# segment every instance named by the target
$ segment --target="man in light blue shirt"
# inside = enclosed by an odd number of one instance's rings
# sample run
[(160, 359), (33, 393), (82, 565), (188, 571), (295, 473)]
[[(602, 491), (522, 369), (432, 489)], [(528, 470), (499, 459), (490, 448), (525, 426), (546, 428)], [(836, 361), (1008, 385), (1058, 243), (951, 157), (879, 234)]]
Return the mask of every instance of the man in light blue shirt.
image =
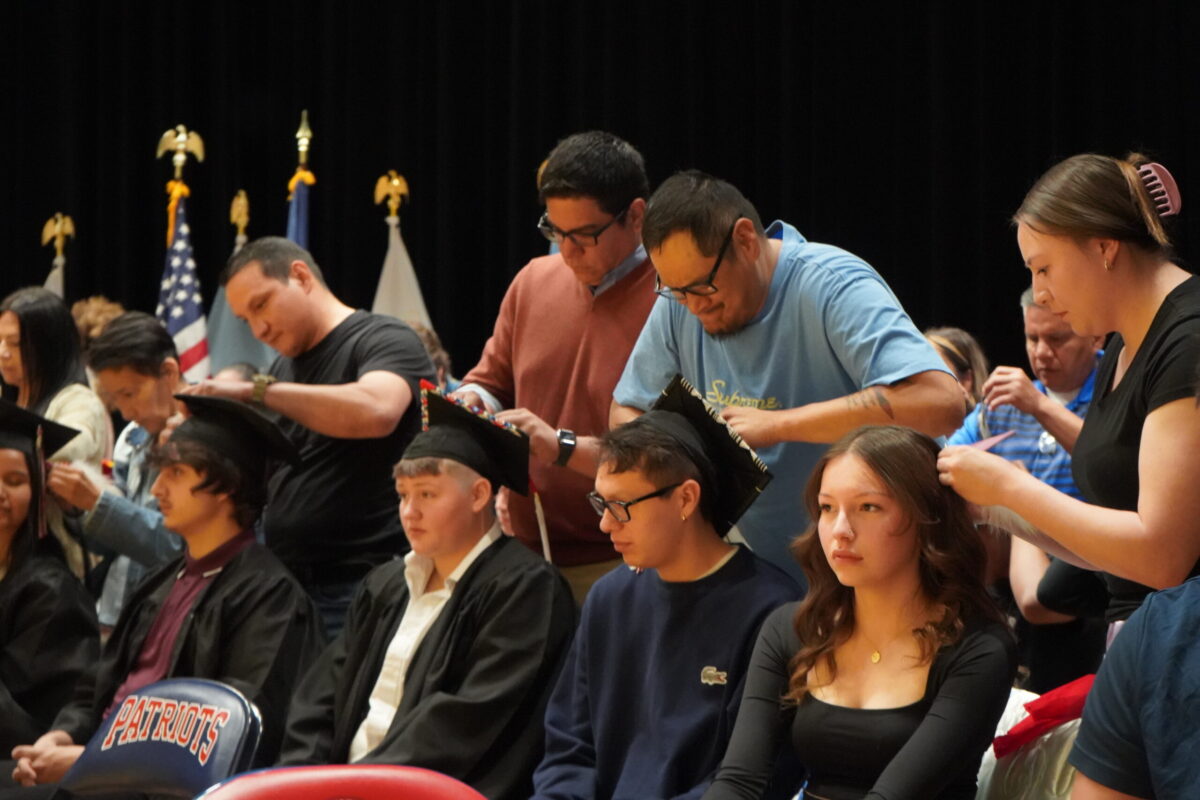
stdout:
[(678, 173), (660, 185), (648, 205), (642, 236), (658, 276), (660, 294), (614, 393), (611, 424), (619, 424), (644, 411), (677, 371), (694, 384), (768, 464), (776, 478), (738, 525), (741, 533), (756, 553), (804, 580), (787, 546), (808, 525), (801, 501), (802, 488), (819, 454), (841, 435), (864, 424), (902, 424), (935, 436), (949, 434), (960, 425), (965, 409), (963, 393), (934, 350), (915, 327), (883, 279), (864, 261), (836, 247), (808, 242), (794, 227), (778, 221), (764, 230), (756, 210), (734, 186), (701, 172)]

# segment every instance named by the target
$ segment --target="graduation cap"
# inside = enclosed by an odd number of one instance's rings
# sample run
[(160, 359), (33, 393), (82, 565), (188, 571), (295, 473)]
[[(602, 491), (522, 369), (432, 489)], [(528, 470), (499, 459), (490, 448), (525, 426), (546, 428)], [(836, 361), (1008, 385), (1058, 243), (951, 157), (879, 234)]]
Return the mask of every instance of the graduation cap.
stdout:
[(705, 479), (706, 488), (715, 492), (712, 523), (718, 534), (724, 535), (754, 502), (773, 477), (763, 461), (702, 397), (686, 379), (677, 373), (648, 412), (639, 419), (670, 436), (682, 445)]
[(229, 458), (248, 474), (257, 475), (265, 471), (268, 459), (273, 458), (294, 462), (300, 458), (297, 449), (275, 422), (250, 405), (230, 399), (212, 396), (178, 394), (174, 396), (185, 405), (189, 415), (172, 433), (168, 444), (194, 442), (221, 453)]
[(544, 558), (551, 561), (548, 532), (540, 496), (529, 475), (529, 440), (527, 435), (517, 427), (442, 393), (429, 381), (421, 380), (421, 391), (423, 431), (415, 437), (403, 454), (404, 459), (431, 458), (446, 458), (469, 467), (488, 480), (496, 491), (501, 484), (523, 495), (532, 495)]
[(423, 432), (414, 437), (402, 458), (411, 459), (431, 457), (449, 459), (469, 467), (490, 481), (494, 490), (503, 485), (523, 495), (529, 495), (529, 438), (522, 430), (485, 412), (472, 409), (460, 401), (446, 396), (423, 380), (421, 389)]
[(24, 454), (31, 472), (32, 492), (32, 507), (30, 511), (33, 521), (33, 527), (40, 539), (46, 535), (44, 491), (46, 483), (45, 453), (54, 453), (61, 449), (79, 434), (78, 430), (56, 423), (0, 397), (0, 449), (14, 449)]

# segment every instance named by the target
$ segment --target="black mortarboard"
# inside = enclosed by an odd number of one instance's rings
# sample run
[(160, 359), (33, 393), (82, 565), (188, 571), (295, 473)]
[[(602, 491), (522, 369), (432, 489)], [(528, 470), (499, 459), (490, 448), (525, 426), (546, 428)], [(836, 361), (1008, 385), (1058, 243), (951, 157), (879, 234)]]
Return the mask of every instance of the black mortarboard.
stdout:
[(210, 396), (178, 394), (176, 398), (186, 405), (189, 415), (171, 434), (170, 441), (174, 443), (189, 441), (196, 442), (225, 455), (250, 475), (256, 475), (266, 469), (268, 459), (272, 458), (295, 462), (298, 458), (298, 451), (279, 426), (264, 414), (248, 404), (225, 398)]
[(421, 393), (424, 430), (414, 438), (403, 454), (403, 459), (430, 458), (447, 458), (469, 467), (490, 481), (494, 489), (502, 484), (522, 495), (529, 495), (529, 439), (523, 431), (484, 412), (474, 410), (459, 401), (445, 396), (423, 380)]
[(715, 491), (712, 522), (717, 532), (724, 535), (753, 503), (772, 478), (767, 466), (758, 456), (682, 376), (677, 374), (648, 411), (641, 419), (675, 439), (685, 448), (700, 471), (708, 487)]
[(56, 423), (0, 397), (0, 448), (17, 450), (25, 454), (31, 473), (33, 506), (30, 510), (34, 528), (40, 537), (45, 535), (45, 455), (54, 453), (61, 449), (79, 434), (78, 430)]

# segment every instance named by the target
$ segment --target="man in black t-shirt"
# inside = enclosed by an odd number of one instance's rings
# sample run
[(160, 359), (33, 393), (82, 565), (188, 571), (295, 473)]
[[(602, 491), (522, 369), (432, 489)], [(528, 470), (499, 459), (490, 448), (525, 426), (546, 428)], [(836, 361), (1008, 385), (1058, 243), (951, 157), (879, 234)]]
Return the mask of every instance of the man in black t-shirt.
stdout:
[(249, 324), (255, 336), (281, 353), (267, 373), (248, 381), (203, 381), (190, 391), (228, 397), (262, 406), (282, 416), (281, 424), (300, 452), (299, 463), (281, 465), (270, 478), (268, 505), (262, 521), (267, 544), (295, 574), (320, 608), (330, 636), (337, 635), (357, 584), (370, 568), (408, 549), (398, 518), (391, 469), (420, 427), (418, 395), (420, 379), (434, 380), (433, 366), (417, 334), (399, 320), (350, 308), (331, 293), (310, 253), (288, 239), (267, 236), (248, 244), (232, 257), (221, 276), (231, 310)]

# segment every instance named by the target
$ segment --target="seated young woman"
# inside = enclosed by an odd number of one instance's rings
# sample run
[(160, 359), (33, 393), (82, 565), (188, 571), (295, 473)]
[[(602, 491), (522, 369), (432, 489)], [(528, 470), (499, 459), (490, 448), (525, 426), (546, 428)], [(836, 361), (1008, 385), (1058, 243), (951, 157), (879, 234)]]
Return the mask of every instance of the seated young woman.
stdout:
[(952, 800), (975, 798), (978, 767), (1005, 707), (1016, 668), (1015, 644), (983, 587), (984, 551), (963, 500), (938, 481), (936, 463), (939, 447), (931, 438), (907, 428), (871, 425), (849, 433), (827, 451), (808, 482), (803, 499), (815, 524), (791, 546), (811, 586), (804, 601), (785, 605), (768, 617), (759, 636), (736, 725), (719, 774), (704, 799), (759, 798), (765, 792), (778, 753), (789, 740), (808, 772), (805, 800), (845, 800), (866, 798)]
[[(15, 745), (30, 740), (47, 727), (71, 697), (78, 677), (94, 662), (100, 649), (95, 611), (83, 585), (69, 572), (57, 540), (45, 534), (45, 497), (40, 468), (44, 451), (58, 450), (79, 433), (0, 399), (0, 759), (6, 759)], [(4, 784), (4, 771), (0, 767), (0, 785)]]

